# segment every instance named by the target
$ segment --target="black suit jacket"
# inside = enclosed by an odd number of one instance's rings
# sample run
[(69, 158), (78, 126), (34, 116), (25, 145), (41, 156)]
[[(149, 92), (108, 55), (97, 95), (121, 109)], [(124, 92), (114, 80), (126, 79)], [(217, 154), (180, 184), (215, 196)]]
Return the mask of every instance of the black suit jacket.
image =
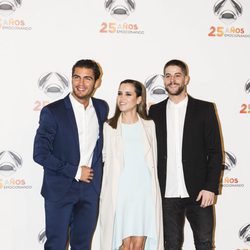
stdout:
[[(222, 155), (221, 138), (218, 120), (214, 106), (215, 104), (193, 98), (189, 96), (184, 124), (182, 150), (182, 160), (185, 183), (189, 196), (195, 200), (199, 192), (204, 189), (218, 194), (219, 183), (222, 167)], [(150, 107), (149, 112), (150, 117), (154, 120), (156, 127), (158, 158), (158, 175), (162, 197), (165, 197), (167, 158), (167, 143), (166, 106), (168, 99), (163, 101)]]

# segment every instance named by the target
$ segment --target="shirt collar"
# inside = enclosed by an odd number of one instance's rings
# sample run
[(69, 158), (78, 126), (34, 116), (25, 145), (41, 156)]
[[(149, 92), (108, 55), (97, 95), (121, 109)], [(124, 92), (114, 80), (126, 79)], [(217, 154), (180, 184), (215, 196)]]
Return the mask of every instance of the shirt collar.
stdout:
[(177, 104), (170, 100), (170, 97), (168, 101), (170, 106), (173, 107), (177, 107), (175, 108), (186, 106), (188, 101), (188, 95), (186, 95), (186, 96), (183, 100), (178, 103)]

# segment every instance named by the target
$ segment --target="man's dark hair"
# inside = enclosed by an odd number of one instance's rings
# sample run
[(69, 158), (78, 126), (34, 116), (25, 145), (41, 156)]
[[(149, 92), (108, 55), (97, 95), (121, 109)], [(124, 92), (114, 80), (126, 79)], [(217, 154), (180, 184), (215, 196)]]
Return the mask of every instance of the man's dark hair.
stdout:
[(95, 81), (98, 80), (101, 74), (99, 65), (94, 61), (89, 59), (84, 59), (77, 61), (72, 68), (72, 77), (74, 73), (76, 67), (83, 68), (85, 68), (92, 69), (94, 73), (95, 79)]
[(174, 59), (169, 61), (165, 64), (163, 72), (165, 75), (165, 69), (169, 66), (176, 66), (180, 67), (184, 75), (187, 76), (189, 74), (188, 70), (188, 66), (183, 61), (176, 59)]

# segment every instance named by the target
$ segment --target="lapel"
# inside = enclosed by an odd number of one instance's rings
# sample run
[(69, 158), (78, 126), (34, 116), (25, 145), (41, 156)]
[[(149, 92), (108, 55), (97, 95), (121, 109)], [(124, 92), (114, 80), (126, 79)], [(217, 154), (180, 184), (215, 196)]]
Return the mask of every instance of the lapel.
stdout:
[(101, 144), (102, 146), (103, 141), (102, 136), (103, 127), (101, 110), (100, 110), (98, 102), (94, 97), (91, 97), (92, 102), (95, 110), (98, 122), (99, 132), (98, 137), (94, 151), (92, 161), (92, 166), (94, 166), (97, 159), (99, 159), (95, 156), (100, 154), (99, 153), (102, 149)]
[(192, 123), (194, 108), (194, 99), (190, 96), (188, 94), (188, 100), (186, 112), (184, 123), (183, 134), (183, 141), (185, 137), (186, 139), (186, 137), (188, 133), (189, 130), (190, 132), (190, 127)]
[(142, 132), (143, 138), (144, 150), (146, 159), (148, 155), (148, 152), (149, 154), (151, 148), (150, 137), (150, 129), (151, 127), (147, 124), (145, 120), (144, 120), (139, 117), (139, 121), (143, 129)]
[(152, 172), (155, 166), (154, 155), (154, 149), (152, 149), (153, 143), (153, 136), (155, 136), (151, 134), (155, 132), (152, 129), (152, 123), (150, 123), (140, 118), (140, 121), (143, 129), (142, 129), (144, 149), (145, 154), (144, 157), (150, 172)]
[(122, 134), (122, 128), (121, 115), (120, 115), (117, 122), (117, 126), (116, 130), (113, 131), (117, 132), (115, 134), (116, 139), (115, 144), (115, 148), (117, 151), (117, 155), (120, 159), (122, 156), (122, 163), (123, 161), (123, 155), (122, 153), (124, 149), (123, 145)]
[(99, 108), (98, 103), (95, 98), (92, 97), (91, 100), (92, 98), (92, 102), (95, 109), (98, 121), (99, 127), (99, 138), (100, 136), (100, 132), (101, 134), (103, 123), (102, 125), (101, 118), (101, 112)]
[(75, 117), (73, 109), (69, 96), (69, 93), (64, 99), (65, 108), (66, 108), (67, 115), (70, 125), (71, 131), (75, 140), (77, 146), (79, 149), (79, 144), (78, 131)]
[(190, 132), (193, 131), (193, 127), (192, 129), (194, 116), (195, 105), (194, 98), (188, 95), (188, 100), (186, 113), (184, 123), (183, 133), (182, 146), (182, 159), (184, 159), (185, 160), (189, 151), (190, 150), (191, 150), (190, 146), (190, 142), (192, 139)]
[[(158, 136), (159, 144), (164, 150), (163, 151), (166, 156), (167, 156), (167, 103), (169, 98), (168, 98), (162, 102), (159, 107), (159, 113), (158, 118), (159, 116), (159, 121), (157, 126), (159, 126), (159, 131), (163, 131), (162, 135), (160, 136)], [(163, 115), (160, 115), (161, 114)]]

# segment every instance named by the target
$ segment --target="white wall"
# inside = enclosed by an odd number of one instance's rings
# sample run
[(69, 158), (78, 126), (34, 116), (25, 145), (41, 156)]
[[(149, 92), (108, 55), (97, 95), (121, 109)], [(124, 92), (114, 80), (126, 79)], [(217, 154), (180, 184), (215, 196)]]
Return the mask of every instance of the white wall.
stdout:
[[(229, 0), (227, 0), (223, 8), (235, 14), (235, 20), (230, 19), (224, 20), (213, 12), (218, 0), (204, 1), (193, 0), (185, 1), (157, 0), (151, 1), (135, 0), (135, 9), (124, 19), (114, 17), (104, 8), (104, 0), (94, 0), (88, 1), (76, 0), (70, 1), (48, 0), (38, 1), (24, 0), (11, 14), (4, 10), (3, 2), (9, 2), (0, 0), (0, 108), (1, 112), (0, 133), (0, 216), (1, 220), (0, 235), (0, 249), (9, 250), (36, 250), (43, 249), (43, 242), (39, 243), (38, 236), (44, 227), (43, 198), (39, 195), (42, 179), (42, 168), (33, 162), (32, 157), (33, 138), (38, 124), (39, 112), (42, 106), (66, 95), (71, 89), (62, 84), (64, 78), (70, 81), (72, 65), (78, 60), (84, 58), (93, 58), (101, 64), (104, 72), (101, 86), (95, 95), (108, 101), (111, 109), (110, 116), (114, 109), (116, 93), (119, 82), (127, 78), (134, 78), (145, 83), (152, 75), (160, 75), (165, 62), (174, 58), (182, 59), (189, 65), (191, 80), (187, 90), (194, 97), (215, 102), (219, 113), (223, 134), (225, 150), (231, 157), (227, 158), (227, 165), (231, 168), (224, 174), (222, 195), (218, 197), (216, 208), (217, 221), (215, 234), (217, 250), (250, 250), (250, 245), (243, 241), (250, 233), (250, 228), (240, 239), (239, 230), (250, 223), (248, 195), (250, 190), (249, 183), (249, 153), (250, 99), (249, 92), (244, 89), (250, 78), (249, 62), (250, 50), (250, 3), (246, 0), (238, 0), (238, 13)], [(61, 83), (62, 93), (46, 95), (45, 89), (37, 87), (47, 73), (52, 73), (46, 83)], [(184, 249), (187, 250), (194, 249), (190, 230), (187, 222)], [(149, 95), (149, 103), (157, 100)], [(93, 250), (98, 250), (98, 245), (96, 241)], [(2, 170), (10, 167), (17, 171)], [(160, 76), (155, 80), (161, 85)], [(52, 72), (58, 72), (63, 78)], [(122, 4), (126, 1), (116, 1)], [(40, 239), (44, 239), (43, 234)]]

